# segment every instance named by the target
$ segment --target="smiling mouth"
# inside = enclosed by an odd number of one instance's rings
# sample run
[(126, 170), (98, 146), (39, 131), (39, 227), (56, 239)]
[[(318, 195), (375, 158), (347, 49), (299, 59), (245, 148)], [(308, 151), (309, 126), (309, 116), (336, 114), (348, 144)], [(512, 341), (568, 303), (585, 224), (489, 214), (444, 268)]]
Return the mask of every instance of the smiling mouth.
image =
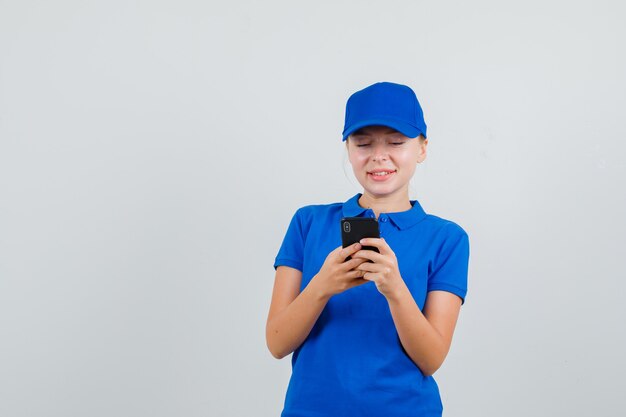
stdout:
[(387, 179), (395, 174), (395, 170), (391, 171), (386, 171), (368, 172), (368, 176), (369, 176), (375, 181), (383, 181)]
[(371, 175), (378, 176), (382, 176), (390, 174), (395, 172), (395, 170), (391, 171), (386, 171), (372, 172), (368, 173)]

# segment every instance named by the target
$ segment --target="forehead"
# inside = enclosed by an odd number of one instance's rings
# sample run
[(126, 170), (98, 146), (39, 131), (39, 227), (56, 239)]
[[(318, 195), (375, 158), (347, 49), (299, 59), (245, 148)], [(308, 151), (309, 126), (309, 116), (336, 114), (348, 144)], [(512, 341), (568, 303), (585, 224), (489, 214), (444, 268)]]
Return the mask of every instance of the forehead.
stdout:
[(384, 126), (366, 126), (355, 131), (351, 136), (357, 137), (364, 137), (385, 135), (394, 136), (402, 136), (402, 134), (396, 130), (392, 128)]

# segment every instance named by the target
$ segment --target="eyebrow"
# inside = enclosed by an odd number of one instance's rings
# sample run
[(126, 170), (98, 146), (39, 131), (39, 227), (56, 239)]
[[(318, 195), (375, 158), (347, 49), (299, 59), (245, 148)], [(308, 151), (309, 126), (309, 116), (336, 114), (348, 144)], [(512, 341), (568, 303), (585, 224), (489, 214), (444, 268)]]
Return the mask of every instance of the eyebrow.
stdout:
[[(373, 136), (369, 133), (368, 133), (362, 129), (359, 129), (352, 133), (352, 136)], [(387, 128), (389, 129), (385, 132), (382, 133), (387, 135), (394, 134), (401, 134), (400, 132), (392, 128)]]
[[(361, 137), (370, 137), (374, 135), (365, 132), (361, 132), (357, 130), (357, 131), (350, 135), (356, 138)], [(390, 136), (394, 135), (401, 135), (403, 134), (399, 132), (396, 130), (392, 129), (382, 134)]]

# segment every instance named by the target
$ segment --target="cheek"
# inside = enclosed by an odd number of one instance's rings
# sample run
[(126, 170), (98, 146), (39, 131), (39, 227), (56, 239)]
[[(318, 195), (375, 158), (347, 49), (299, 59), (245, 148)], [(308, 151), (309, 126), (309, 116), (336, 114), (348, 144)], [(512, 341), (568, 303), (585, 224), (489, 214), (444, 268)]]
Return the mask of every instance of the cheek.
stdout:
[(416, 162), (417, 158), (413, 156), (410, 152), (406, 152), (406, 150), (400, 151), (399, 152), (396, 148), (395, 152), (390, 152), (389, 154), (390, 158), (390, 162), (398, 169), (405, 173), (407, 173), (413, 166)]
[(416, 147), (412, 147), (405, 149), (396, 155), (396, 159), (402, 163), (403, 164), (413, 164), (417, 162), (417, 158), (419, 151)]
[(398, 160), (398, 164), (403, 168), (404, 174), (410, 177), (412, 177), (412, 176), (416, 169), (417, 163), (417, 158), (412, 155), (404, 155), (401, 160)]
[(366, 164), (368, 160), (368, 155), (363, 152), (356, 151), (356, 152), (352, 151), (349, 155), (349, 160), (353, 167), (360, 167)]
[(414, 154), (407, 152), (399, 156), (398, 156), (397, 160), (401, 162), (403, 164), (411, 164), (416, 162), (417, 158), (416, 153)]

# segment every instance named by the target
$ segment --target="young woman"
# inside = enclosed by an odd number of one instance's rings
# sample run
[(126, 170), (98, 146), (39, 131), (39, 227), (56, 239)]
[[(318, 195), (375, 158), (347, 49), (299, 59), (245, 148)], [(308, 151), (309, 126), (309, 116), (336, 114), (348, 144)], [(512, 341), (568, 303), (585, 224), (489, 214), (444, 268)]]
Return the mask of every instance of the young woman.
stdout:
[[(393, 417), (441, 416), (443, 409), (437, 384), (432, 376), (442, 364), (449, 350), (458, 316), (466, 295), (469, 254), (469, 243), (467, 233), (456, 223), (424, 212), (418, 201), (409, 199), (409, 182), (418, 164), (425, 160), (428, 140), (421, 107), (413, 91), (407, 86), (387, 82), (377, 83), (355, 93), (348, 99), (343, 137), (354, 173), (364, 190), (345, 202), (301, 207), (294, 214), (274, 263), (276, 276), (266, 329), (267, 345), (273, 356), (280, 359), (292, 353), (292, 372), (281, 417), (362, 416)], [(369, 238), (346, 248), (341, 247), (340, 218), (359, 216), (375, 217), (379, 221), (380, 238)], [(374, 246), (380, 251), (364, 250), (361, 246)]]

